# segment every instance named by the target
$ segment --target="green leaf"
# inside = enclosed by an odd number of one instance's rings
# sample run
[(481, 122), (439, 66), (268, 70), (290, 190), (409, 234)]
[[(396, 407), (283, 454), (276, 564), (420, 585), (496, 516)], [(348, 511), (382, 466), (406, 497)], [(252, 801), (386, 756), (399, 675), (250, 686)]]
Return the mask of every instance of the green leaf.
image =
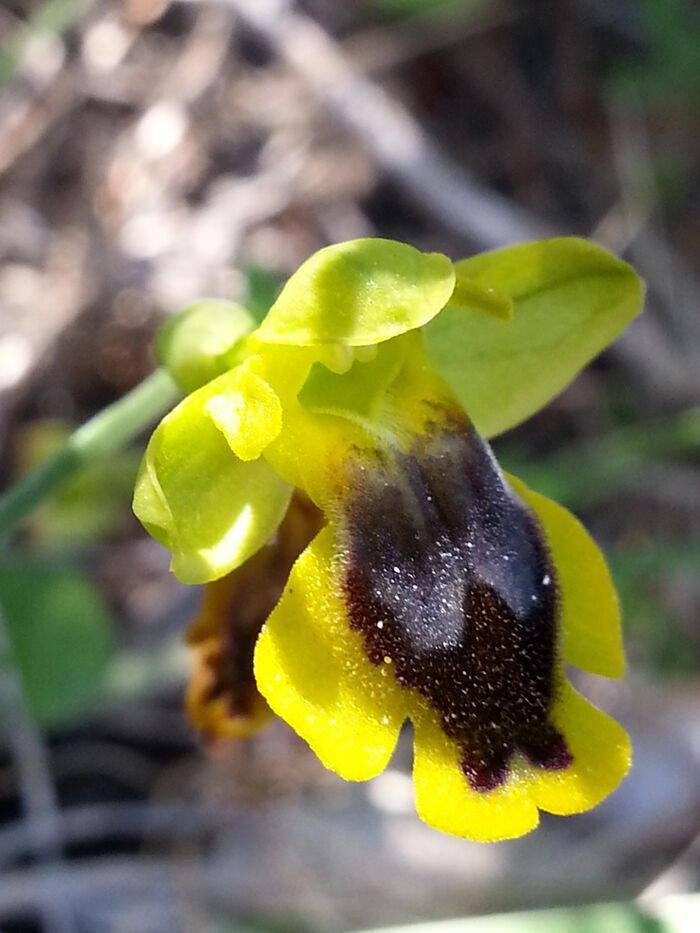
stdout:
[[(259, 453), (281, 426), (281, 409), (273, 390), (244, 365), (218, 378), (186, 398), (160, 423), (149, 443), (137, 477), (133, 508), (149, 533), (173, 552), (172, 570), (186, 584), (202, 583), (218, 578), (243, 563), (269, 539), (284, 516), (291, 493), (290, 487), (278, 478)], [(231, 448), (252, 458), (246, 463)]]
[(245, 309), (235, 304), (220, 300), (205, 300), (188, 307), (168, 320), (159, 331), (157, 342), (158, 359), (174, 379), (186, 392), (191, 392), (223, 373), (230, 367), (230, 354), (237, 343), (255, 328), (255, 320)]
[(454, 288), (455, 272), (449, 259), (441, 254), (425, 254), (406, 244), (380, 239), (359, 239), (324, 248), (312, 255), (287, 282), (256, 335), (263, 342), (306, 346), (337, 343), (354, 346), (375, 344), (425, 324), (445, 306)]
[(99, 592), (88, 578), (74, 571), (36, 563), (5, 561), (0, 565), (0, 605), (4, 614), (15, 660), (20, 670), (30, 711), (42, 722), (53, 723), (75, 717), (93, 704), (99, 695), (112, 648), (112, 624), (109, 612)]
[(486, 315), (448, 307), (424, 329), (428, 352), (480, 433), (488, 438), (513, 427), (543, 407), (571, 381), (583, 366), (617, 338), (642, 307), (644, 285), (631, 266), (594, 244), (577, 238), (559, 238), (524, 244), (478, 255), (456, 263), (458, 277), (465, 276), (484, 286), (496, 288), (513, 298), (515, 316), (508, 323)]

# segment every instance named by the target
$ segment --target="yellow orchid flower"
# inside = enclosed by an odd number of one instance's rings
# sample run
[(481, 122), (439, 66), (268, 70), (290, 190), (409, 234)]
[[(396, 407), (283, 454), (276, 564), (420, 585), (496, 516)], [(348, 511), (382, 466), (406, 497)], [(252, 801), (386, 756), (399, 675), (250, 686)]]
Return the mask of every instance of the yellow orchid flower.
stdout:
[[(188, 703), (195, 722), (220, 735), (243, 735), (257, 724), (255, 698), (247, 714), (231, 704), (236, 669), (225, 647), (231, 612), (255, 633), (254, 672), (257, 689), (268, 705), (304, 738), (326, 766), (349, 780), (368, 780), (385, 768), (406, 719), (414, 725), (416, 807), (421, 818), (440, 830), (483, 841), (517, 837), (537, 826), (539, 809), (564, 815), (592, 808), (616, 787), (630, 766), (630, 745), (624, 729), (578, 694), (565, 677), (565, 663), (615, 678), (625, 670), (617, 597), (603, 557), (576, 518), (500, 470), (486, 440), (539, 410), (594, 356), (617, 336), (641, 307), (642, 285), (631, 267), (588, 241), (563, 238), (511, 247), (457, 262), (390, 241), (369, 238), (326, 248), (315, 254), (291, 277), (257, 331), (243, 310), (221, 304), (191, 309), (169, 327), (160, 349), (166, 364), (191, 394), (163, 420), (150, 440), (137, 482), (134, 510), (149, 532), (173, 551), (173, 570), (186, 584), (215, 582), (223, 598), (210, 595), (190, 637), (198, 657)], [(302, 495), (324, 525), (310, 542), (312, 517), (299, 535), (296, 514)], [(218, 317), (226, 321), (221, 342), (210, 339)], [(206, 322), (207, 341), (196, 342), (197, 317)]]

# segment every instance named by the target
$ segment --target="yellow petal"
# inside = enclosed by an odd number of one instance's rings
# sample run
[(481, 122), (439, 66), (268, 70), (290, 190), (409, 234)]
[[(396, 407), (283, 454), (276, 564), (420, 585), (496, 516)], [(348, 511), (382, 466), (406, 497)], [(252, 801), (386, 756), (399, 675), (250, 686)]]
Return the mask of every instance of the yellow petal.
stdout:
[(391, 756), (404, 717), (402, 696), (387, 667), (376, 668), (365, 656), (360, 635), (350, 629), (343, 598), (342, 585), (343, 575), (332, 530), (328, 527), (321, 531), (294, 565), (283, 598), (269, 618), (257, 642), (255, 654), (255, 675), (258, 687), (274, 711), (305, 739), (326, 767), (348, 780), (365, 780), (381, 772)]
[(593, 540), (581, 524), (568, 510), (530, 489), (519, 479), (509, 476), (508, 480), (516, 491), (536, 513), (542, 524), (557, 573), (560, 590), (563, 646), (566, 661), (587, 671), (604, 676), (618, 678), (624, 675), (625, 661), (622, 639), (619, 601), (603, 555)]
[[(206, 412), (206, 406), (213, 398), (229, 392), (237, 383), (238, 371), (234, 370), (215, 380), (188, 396), (164, 418), (151, 437), (137, 477), (133, 506), (136, 515), (153, 536), (172, 551), (172, 570), (184, 584), (198, 584), (218, 578), (243, 563), (271, 537), (285, 514), (292, 491), (261, 457), (247, 463), (235, 456), (221, 429)], [(251, 428), (253, 435), (246, 435), (249, 443), (264, 442), (269, 436), (269, 428), (256, 422)]]
[(413, 776), (417, 811), (421, 819), (436, 829), (476, 841), (489, 842), (519, 837), (534, 829), (538, 823), (538, 810), (529, 793), (529, 782), (510, 773), (507, 782), (491, 791), (481, 793), (471, 788), (460, 766), (460, 750), (458, 744), (446, 736), (436, 715), (430, 709), (413, 714), (415, 737), (414, 767)]
[(282, 406), (276, 393), (266, 382), (250, 370), (249, 366), (245, 364), (233, 370), (217, 382), (222, 388), (209, 396), (204, 406), (205, 413), (223, 434), (232, 450), (240, 460), (249, 461), (257, 459), (265, 448), (279, 433), (282, 427)]
[(565, 738), (574, 762), (560, 771), (537, 770), (531, 794), (538, 806), (551, 813), (566, 815), (582, 812), (596, 806), (617, 787), (630, 768), (631, 760), (631, 747), (628, 735), (617, 722), (584, 699), (568, 682), (564, 682), (552, 712), (552, 722)]

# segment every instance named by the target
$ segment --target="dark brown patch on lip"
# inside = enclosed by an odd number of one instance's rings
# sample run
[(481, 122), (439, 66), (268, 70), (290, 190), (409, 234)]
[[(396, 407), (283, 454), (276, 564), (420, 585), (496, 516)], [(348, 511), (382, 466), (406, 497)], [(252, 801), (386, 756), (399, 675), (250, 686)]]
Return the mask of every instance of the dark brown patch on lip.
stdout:
[(376, 665), (391, 664), (397, 682), (420, 692), (440, 714), (443, 731), (460, 744), (462, 768), (473, 789), (490, 791), (505, 781), (511, 756), (519, 752), (540, 767), (557, 770), (568, 766), (572, 760), (564, 739), (548, 721), (555, 693), (557, 590), (555, 574), (537, 520), (506, 484), (485, 441), (467, 425), (452, 426), (418, 443), (408, 455), (394, 453), (371, 466), (353, 465), (346, 519), (348, 566), (345, 583), (352, 627), (362, 634), (368, 658)]

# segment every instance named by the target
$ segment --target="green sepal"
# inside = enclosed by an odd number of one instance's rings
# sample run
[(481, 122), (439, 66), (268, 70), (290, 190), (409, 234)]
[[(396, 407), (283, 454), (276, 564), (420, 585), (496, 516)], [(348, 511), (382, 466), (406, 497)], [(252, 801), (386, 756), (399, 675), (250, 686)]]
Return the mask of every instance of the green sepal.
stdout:
[(432, 318), (445, 306), (454, 289), (455, 273), (451, 261), (442, 254), (426, 254), (406, 244), (382, 239), (366, 238), (330, 246), (313, 254), (290, 278), (256, 334), (262, 342), (308, 346), (339, 343), (349, 347), (375, 344), (421, 326)]
[(465, 274), (460, 264), (456, 264), (456, 284), (447, 306), (464, 311), (474, 311), (487, 314), (499, 320), (508, 321), (512, 319), (514, 312), (514, 305), (512, 297), (495, 286), (482, 284)]
[[(243, 563), (271, 537), (285, 514), (292, 488), (282, 481), (259, 454), (281, 426), (281, 416), (275, 419), (275, 394), (246, 364), (211, 382), (188, 397), (163, 419), (151, 438), (137, 477), (133, 507), (137, 516), (150, 534), (172, 551), (172, 570), (183, 583), (196, 584), (216, 579)], [(256, 458), (244, 461), (232, 451), (232, 446)]]
[(513, 298), (514, 318), (506, 323), (485, 314), (465, 316), (459, 308), (448, 307), (425, 327), (424, 332), (428, 352), (478, 430), (484, 436), (491, 437), (513, 427), (544, 406), (567, 385), (592, 358), (613, 342), (642, 308), (644, 285), (631, 266), (590, 241), (574, 238), (556, 238), (487, 252), (456, 263), (458, 277), (464, 276), (486, 287), (493, 286)]
[(170, 318), (160, 329), (157, 339), (157, 353), (159, 361), (168, 370), (175, 381), (187, 392), (192, 392), (226, 371), (231, 365), (231, 353), (235, 346), (255, 328), (255, 321), (247, 310), (231, 302), (213, 299), (197, 302)]
[(381, 402), (387, 388), (397, 375), (404, 358), (402, 337), (380, 344), (373, 359), (355, 362), (346, 374), (333, 373), (322, 363), (315, 363), (298, 396), (299, 401), (306, 409), (319, 413), (337, 415), (361, 420), (370, 419)]

